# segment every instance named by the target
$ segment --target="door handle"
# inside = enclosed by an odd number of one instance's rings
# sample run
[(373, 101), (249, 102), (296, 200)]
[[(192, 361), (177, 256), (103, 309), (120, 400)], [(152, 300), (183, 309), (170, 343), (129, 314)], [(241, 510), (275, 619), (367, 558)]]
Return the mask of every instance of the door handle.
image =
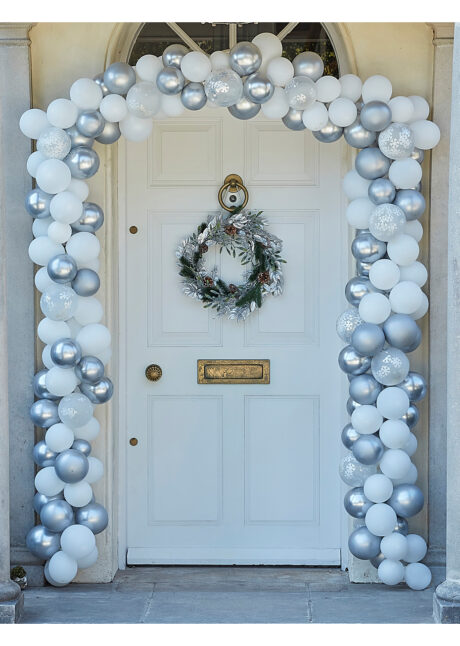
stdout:
[(145, 371), (145, 375), (148, 380), (151, 381), (155, 382), (159, 380), (162, 376), (162, 370), (160, 366), (156, 364), (151, 364), (146, 367)]

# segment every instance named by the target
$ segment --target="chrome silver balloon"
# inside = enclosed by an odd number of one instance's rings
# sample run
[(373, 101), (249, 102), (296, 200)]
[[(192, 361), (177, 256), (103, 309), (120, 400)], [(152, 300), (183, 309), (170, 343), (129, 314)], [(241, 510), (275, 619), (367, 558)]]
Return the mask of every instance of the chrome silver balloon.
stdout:
[(33, 217), (33, 218), (42, 219), (46, 218), (50, 216), (50, 203), (53, 196), (43, 191), (38, 187), (28, 192), (25, 199), (25, 206), (27, 213)]
[(81, 507), (76, 510), (75, 517), (76, 523), (88, 527), (95, 535), (101, 532), (108, 526), (108, 515), (107, 511), (103, 505), (94, 502), (82, 507)]
[(360, 119), (363, 126), (368, 130), (375, 132), (379, 132), (388, 127), (391, 122), (392, 115), (390, 107), (385, 103), (381, 101), (371, 101), (363, 105), (360, 114)]
[(101, 113), (97, 110), (85, 110), (79, 114), (76, 122), (76, 126), (79, 132), (84, 136), (90, 138), (95, 138), (101, 135), (104, 129), (105, 120)]
[(385, 203), (391, 203), (395, 199), (396, 193), (395, 185), (388, 179), (382, 178), (374, 179), (369, 186), (368, 193), (369, 198), (374, 204), (379, 205)]
[(55, 468), (57, 476), (63, 481), (67, 483), (73, 483), (80, 482), (87, 475), (89, 468), (89, 463), (87, 457), (79, 451), (74, 449), (68, 449), (58, 454), (55, 463)]
[(407, 411), (401, 418), (409, 427), (411, 429), (415, 427), (419, 420), (420, 414), (418, 408), (412, 402)]
[(365, 262), (358, 260), (356, 262), (356, 272), (358, 276), (360, 276), (369, 277), (369, 273), (372, 265), (372, 263)]
[(183, 74), (177, 67), (169, 66), (160, 71), (157, 77), (156, 82), (158, 88), (163, 94), (170, 95), (180, 94), (185, 84), (185, 79)]
[(34, 425), (43, 428), (48, 428), (53, 425), (60, 422), (60, 419), (58, 413), (58, 407), (57, 403), (48, 399), (39, 399), (32, 404), (29, 414)]
[(342, 136), (343, 132), (343, 128), (338, 126), (334, 124), (329, 120), (328, 123), (322, 128), (312, 133), (315, 138), (321, 142), (326, 143), (332, 143), (338, 140)]
[(355, 518), (365, 518), (366, 513), (373, 503), (365, 496), (363, 487), (354, 487), (347, 492), (344, 497), (344, 508), (349, 515)]
[(364, 296), (372, 292), (378, 291), (373, 286), (367, 278), (359, 276), (355, 276), (349, 280), (345, 287), (345, 295), (349, 303), (354, 306), (358, 307), (361, 300)]
[(42, 525), (36, 525), (27, 533), (26, 540), (26, 547), (33, 555), (40, 559), (48, 559), (60, 549), (60, 534), (49, 530)]
[(70, 504), (63, 500), (58, 499), (56, 500), (52, 500), (43, 505), (40, 512), (40, 521), (44, 527), (53, 532), (61, 532), (74, 523), (74, 512)]
[(93, 138), (82, 135), (75, 125), (70, 128), (66, 129), (67, 134), (71, 137), (71, 149), (82, 146), (89, 148), (93, 146), (94, 142)]
[(299, 54), (292, 61), (294, 68), (294, 76), (306, 76), (310, 78), (314, 81), (318, 80), (323, 75), (324, 69), (324, 64), (320, 56), (314, 52), (307, 51)]
[(386, 243), (377, 239), (368, 231), (361, 231), (354, 239), (351, 246), (351, 250), (354, 257), (359, 261), (370, 263), (372, 263), (384, 257), (386, 253)]
[(349, 392), (351, 399), (363, 405), (371, 405), (375, 403), (382, 389), (381, 385), (377, 382), (373, 376), (366, 373), (352, 378), (349, 387)]
[(384, 176), (389, 170), (391, 162), (377, 147), (369, 147), (360, 150), (355, 159), (355, 168), (359, 175), (366, 179), (373, 180)]
[(88, 356), (83, 356), (81, 360), (74, 370), (78, 379), (85, 383), (96, 384), (101, 381), (104, 375), (104, 365), (97, 357), (86, 355)]
[(228, 111), (235, 117), (239, 119), (244, 120), (250, 119), (256, 116), (259, 112), (261, 108), (261, 105), (250, 101), (248, 98), (244, 97), (234, 105), (228, 107)]
[(410, 156), (412, 158), (419, 162), (421, 165), (422, 163), (425, 155), (424, 151), (418, 148), (414, 148)]
[(343, 444), (347, 449), (351, 450), (353, 443), (361, 436), (354, 428), (350, 422), (343, 429), (341, 435), (341, 439)]
[(291, 107), (283, 118), (282, 116), (282, 121), (286, 127), (292, 130), (296, 131), (300, 131), (305, 129), (306, 127), (304, 123), (302, 118), (303, 112), (302, 110), (296, 110)]
[(399, 349), (406, 353), (414, 351), (420, 345), (422, 338), (421, 330), (417, 323), (411, 316), (404, 314), (393, 314), (383, 323), (383, 331), (387, 341), (390, 345)]
[(62, 368), (74, 368), (78, 364), (81, 359), (81, 347), (73, 338), (62, 338), (53, 343), (50, 350), (50, 356), (53, 363)]
[(104, 221), (104, 214), (102, 208), (97, 204), (90, 202), (83, 202), (83, 209), (82, 214), (78, 221), (71, 224), (72, 230), (76, 232), (84, 231), (94, 233), (101, 227)]
[(418, 190), (410, 189), (403, 189), (398, 191), (397, 191), (394, 203), (401, 208), (404, 212), (408, 221), (414, 220), (420, 218), (426, 210), (426, 202), (424, 197)]
[(104, 72), (99, 74), (92, 78), (99, 86), (101, 89), (104, 97), (110, 93), (110, 91), (107, 87), (104, 82)]
[(131, 65), (121, 62), (117, 62), (110, 65), (104, 73), (103, 82), (110, 93), (124, 95), (127, 93), (130, 88), (136, 81), (136, 75)]
[(185, 45), (179, 44), (172, 44), (167, 47), (164, 51), (162, 56), (163, 64), (166, 67), (172, 66), (173, 67), (180, 68), (183, 57), (190, 51)]
[(380, 552), (380, 544), (381, 538), (376, 536), (369, 531), (365, 525), (357, 529), (349, 535), (348, 545), (350, 552), (357, 558), (364, 560), (375, 558)]
[(336, 324), (336, 330), (338, 335), (341, 339), (347, 343), (351, 343), (351, 337), (354, 331), (359, 325), (363, 323), (361, 318), (357, 309), (353, 307), (346, 310), (338, 317)]
[(398, 384), (398, 387), (405, 391), (409, 398), (410, 402), (418, 402), (422, 400), (426, 395), (427, 389), (427, 385), (425, 380), (423, 376), (416, 372), (410, 371), (407, 376), (405, 380)]
[(39, 514), (43, 506), (48, 502), (52, 500), (63, 500), (63, 492), (61, 492), (55, 496), (47, 496), (41, 493), (37, 492), (34, 496), (33, 501), (33, 507), (36, 513)]
[(258, 72), (256, 72), (247, 77), (243, 85), (243, 92), (245, 97), (250, 101), (254, 103), (261, 104), (266, 102), (273, 96), (274, 90), (274, 85), (267, 77)]
[(91, 451), (91, 444), (87, 441), (83, 439), (77, 438), (73, 443), (71, 447), (71, 448), (76, 450), (82, 453), (87, 457), (90, 455)]
[(353, 444), (352, 451), (355, 458), (361, 463), (367, 465), (374, 465), (378, 463), (382, 457), (385, 449), (383, 444), (377, 436), (372, 434), (363, 435)]
[(385, 556), (380, 552), (377, 556), (371, 559), (369, 559), (371, 564), (376, 568), (378, 569), (379, 566), (384, 559), (385, 561)]
[(198, 82), (189, 82), (183, 87), (181, 94), (181, 101), (185, 108), (194, 111), (201, 109), (206, 105), (207, 99), (203, 84)]
[(67, 254), (59, 254), (50, 259), (47, 266), (47, 271), (50, 278), (57, 283), (64, 284), (72, 281), (75, 277), (77, 273), (77, 265), (73, 257)]
[(102, 404), (110, 400), (113, 394), (113, 384), (108, 377), (103, 377), (100, 381), (95, 384), (84, 382), (81, 383), (79, 387), (81, 392), (88, 397), (93, 404)]
[(94, 295), (99, 290), (100, 284), (100, 279), (98, 275), (94, 270), (87, 268), (83, 268), (78, 270), (76, 275), (71, 284), (72, 287), (79, 296), (88, 297)]
[(406, 518), (410, 518), (420, 512), (424, 505), (424, 496), (422, 490), (417, 485), (409, 484), (400, 484), (395, 486), (392, 495), (388, 501), (388, 504), (393, 508), (397, 515)]
[(397, 522), (393, 531), (407, 536), (409, 532), (408, 522), (405, 518), (398, 516), (397, 517)]
[(250, 42), (242, 41), (233, 46), (230, 50), (229, 55), (229, 62), (232, 69), (241, 76), (247, 76), (253, 74), (260, 68), (262, 61), (262, 56), (261, 52), (257, 46)]
[(99, 168), (100, 162), (97, 152), (86, 146), (78, 146), (73, 148), (64, 160), (71, 172), (72, 177), (79, 179), (88, 179), (94, 175), (95, 175)]
[(55, 460), (57, 453), (51, 450), (46, 444), (43, 440), (36, 443), (33, 449), (33, 458), (35, 463), (40, 467), (54, 466)]
[(385, 335), (380, 326), (375, 324), (365, 322), (354, 330), (351, 339), (351, 345), (361, 354), (367, 356), (372, 356), (383, 349), (385, 341)]
[(340, 353), (338, 359), (339, 366), (343, 372), (356, 376), (365, 373), (370, 368), (371, 360), (369, 357), (365, 357), (357, 353), (355, 349), (350, 345), (343, 347)]
[(116, 142), (121, 136), (121, 132), (118, 123), (106, 121), (103, 130), (100, 135), (96, 137), (96, 141), (103, 144), (111, 144)]
[(344, 128), (344, 137), (349, 145), (355, 148), (362, 149), (370, 146), (375, 142), (377, 137), (376, 133), (366, 129), (361, 123), (359, 116), (352, 124)]
[(56, 400), (60, 399), (59, 396), (54, 395), (50, 393), (46, 387), (45, 379), (48, 372), (46, 368), (36, 373), (34, 377), (33, 384), (34, 393), (37, 398), (41, 399)]
[(350, 397), (349, 397), (346, 404), (347, 413), (351, 416), (354, 410), (356, 410), (360, 405), (362, 405), (355, 401)]

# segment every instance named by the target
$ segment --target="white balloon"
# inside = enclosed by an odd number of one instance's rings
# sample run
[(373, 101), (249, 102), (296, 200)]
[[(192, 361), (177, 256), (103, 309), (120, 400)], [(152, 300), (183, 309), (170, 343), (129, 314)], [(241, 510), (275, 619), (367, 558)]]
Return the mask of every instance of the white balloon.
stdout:
[(324, 104), (318, 101), (316, 101), (304, 110), (302, 115), (302, 119), (304, 124), (309, 130), (314, 131), (319, 130), (328, 124), (329, 118), (328, 110)]
[(346, 217), (349, 224), (358, 229), (367, 229), (369, 225), (369, 217), (375, 206), (368, 197), (361, 197), (353, 200), (348, 204), (346, 211)]
[(404, 580), (405, 570), (404, 565), (400, 562), (395, 560), (385, 559), (380, 564), (378, 567), (378, 574), (379, 578), (384, 584), (389, 585), (396, 585), (400, 583)]
[(391, 496), (393, 492), (393, 484), (390, 478), (382, 474), (378, 473), (370, 476), (364, 481), (364, 494), (371, 502), (378, 503), (382, 503), (388, 500)]
[(341, 92), (341, 86), (340, 81), (336, 78), (332, 76), (323, 76), (315, 82), (317, 93), (317, 100), (325, 103), (329, 103), (333, 101), (339, 97)]
[(186, 79), (192, 82), (203, 82), (212, 71), (212, 65), (208, 56), (202, 52), (194, 51), (190, 51), (181, 59), (181, 70)]
[(388, 448), (395, 449), (403, 449), (410, 436), (410, 430), (406, 423), (399, 419), (388, 419), (381, 425), (379, 432), (379, 436), (384, 445)]
[(396, 479), (403, 478), (409, 470), (411, 463), (409, 456), (401, 449), (387, 449), (382, 458), (380, 464), (380, 468), (383, 474), (388, 476), (389, 478)]
[(77, 560), (89, 555), (94, 549), (96, 547), (95, 536), (91, 530), (84, 525), (75, 524), (65, 528), (60, 537), (62, 551), (69, 556)]
[(45, 443), (52, 451), (61, 452), (70, 448), (74, 442), (75, 436), (71, 429), (62, 423), (57, 423), (52, 426), (46, 431), (45, 438)]
[(391, 306), (387, 297), (379, 293), (369, 293), (362, 298), (359, 304), (359, 313), (364, 322), (368, 323), (381, 324), (388, 318), (391, 312)]
[(417, 242), (413, 237), (406, 234), (398, 234), (387, 243), (387, 253), (390, 259), (400, 266), (405, 266), (412, 265), (416, 260), (419, 254), (419, 246)]
[(373, 75), (364, 82), (362, 88), (362, 96), (364, 103), (372, 101), (381, 101), (386, 103), (390, 100), (392, 92), (392, 85), (389, 79), (381, 75)]
[(416, 147), (422, 150), (428, 150), (434, 148), (439, 142), (441, 134), (438, 126), (431, 121), (425, 120), (411, 121), (410, 127), (413, 132)]
[(69, 100), (64, 98), (59, 98), (52, 101), (49, 105), (47, 111), (47, 116), (49, 123), (53, 126), (64, 129), (72, 127), (76, 122), (78, 115), (78, 108), (76, 104)]
[(279, 119), (285, 116), (289, 110), (289, 104), (288, 99), (284, 91), (281, 87), (275, 87), (272, 97), (267, 101), (261, 105), (261, 109), (265, 117), (272, 119)]
[(140, 118), (130, 114), (129, 114), (119, 122), (119, 125), (121, 133), (128, 141), (137, 142), (146, 140), (150, 135), (153, 128), (153, 121), (149, 118)]
[(413, 106), (414, 110), (413, 114), (409, 122), (422, 120), (427, 119), (430, 109), (428, 102), (421, 96), (414, 95), (409, 97), (408, 97), (411, 102)]
[(69, 168), (62, 160), (56, 159), (47, 159), (38, 166), (36, 173), (36, 181), (38, 186), (47, 193), (54, 194), (66, 190), (70, 184), (71, 178), (71, 173)]
[(69, 583), (73, 580), (77, 573), (78, 567), (76, 560), (61, 551), (58, 551), (49, 559), (48, 570), (51, 578), (58, 583), (64, 585)]
[(395, 511), (388, 504), (382, 503), (376, 503), (369, 508), (365, 517), (365, 524), (371, 533), (377, 536), (385, 536), (392, 533), (397, 522), (397, 517)]
[(111, 334), (107, 327), (98, 323), (94, 324), (90, 324), (83, 327), (78, 334), (76, 339), (81, 347), (83, 355), (90, 355), (94, 356), (97, 352), (106, 348), (111, 344)]
[(282, 44), (280, 40), (276, 35), (266, 32), (257, 34), (252, 40), (252, 43), (258, 47), (262, 55), (262, 64), (260, 69), (261, 73), (265, 73), (269, 62), (274, 58), (282, 57)]
[(66, 484), (64, 488), (64, 498), (72, 507), (82, 507), (88, 504), (91, 500), (93, 493), (91, 486), (88, 482), (83, 480), (73, 484)]
[(405, 223), (404, 228), (404, 233), (411, 236), (419, 243), (423, 236), (423, 227), (419, 220), (413, 220)]
[(81, 217), (83, 210), (83, 205), (81, 200), (72, 192), (68, 190), (57, 193), (51, 200), (50, 205), (50, 212), (52, 217), (58, 222), (69, 224), (76, 222)]
[(348, 199), (353, 200), (362, 197), (368, 197), (368, 191), (371, 181), (360, 176), (355, 169), (348, 171), (344, 177), (342, 184), (343, 189)]
[(96, 356), (104, 365), (108, 364), (109, 361), (112, 355), (112, 351), (110, 346), (100, 351), (96, 352), (94, 356)]
[(34, 282), (37, 289), (41, 292), (45, 291), (54, 281), (50, 278), (46, 267), (42, 266), (36, 273), (34, 278)]
[(38, 218), (34, 219), (32, 226), (32, 232), (35, 238), (43, 236), (47, 236), (47, 232), (50, 225), (53, 221), (53, 218), (49, 217), (40, 219)]
[(102, 461), (95, 457), (90, 456), (88, 459), (89, 465), (89, 469), (87, 474), (84, 479), (86, 481), (91, 484), (96, 482), (101, 479), (104, 474), (104, 467)]
[[(70, 336), (71, 338), (76, 339), (77, 334), (78, 334), (82, 327), (75, 319), (75, 317), (74, 317), (67, 319), (67, 321), (66, 321), (69, 326), (70, 332)], [(78, 299), (82, 298), (84, 297), (78, 297)]]
[(66, 243), (72, 234), (72, 230), (71, 225), (56, 221), (52, 222), (48, 228), (47, 234), (50, 239), (55, 242), (61, 244)]
[(89, 442), (93, 441), (98, 435), (100, 431), (100, 423), (94, 416), (83, 426), (73, 429), (74, 437), (79, 439), (83, 439)]
[(370, 282), (378, 289), (385, 290), (389, 290), (397, 284), (400, 279), (400, 269), (398, 265), (391, 260), (387, 259), (380, 259), (371, 264), (369, 275)]
[(49, 370), (55, 366), (55, 365), (51, 358), (51, 345), (48, 344), (43, 348), (42, 353), (42, 361), (45, 367)]
[(407, 413), (410, 403), (409, 398), (406, 392), (400, 388), (396, 387), (387, 387), (380, 392), (377, 398), (376, 404), (377, 408), (384, 418), (391, 420), (397, 420)]
[(130, 113), (137, 117), (144, 119), (152, 117), (159, 111), (160, 107), (161, 95), (155, 83), (144, 81), (140, 81), (131, 87), (128, 92), (126, 98), (126, 104)]
[(418, 477), (418, 472), (415, 464), (411, 463), (411, 465), (406, 475), (399, 479), (392, 479), (393, 485), (395, 486), (399, 484), (416, 484)]
[[(69, 336), (70, 332), (69, 327), (65, 321), (57, 321), (44, 317), (38, 325), (37, 332), (38, 336), (43, 343), (52, 345), (58, 338), (65, 338)], [(42, 269), (46, 271), (46, 267)]]
[(89, 194), (89, 187), (87, 183), (83, 180), (72, 178), (67, 190), (75, 194), (82, 202), (86, 200)]
[(70, 255), (79, 263), (84, 263), (97, 257), (100, 252), (100, 245), (99, 241), (95, 235), (89, 232), (77, 232), (72, 235), (66, 246), (66, 252)]
[(163, 68), (163, 64), (161, 58), (150, 54), (147, 54), (138, 59), (135, 67), (137, 76), (144, 81), (156, 82), (156, 79), (159, 73)]
[(79, 297), (77, 301), (77, 307), (73, 318), (82, 326), (85, 326), (92, 323), (99, 323), (103, 317), (103, 309), (99, 300), (94, 297)]
[(414, 433), (410, 432), (409, 436), (407, 441), (402, 448), (409, 456), (410, 457), (416, 453), (418, 445), (418, 441)]
[(97, 110), (103, 97), (102, 89), (100, 87), (94, 80), (87, 78), (80, 78), (71, 85), (70, 92), (70, 98), (74, 104), (76, 104), (80, 110)]
[(411, 317), (415, 320), (417, 320), (421, 318), (425, 315), (428, 310), (429, 306), (429, 302), (427, 296), (423, 293), (422, 299), (422, 303), (419, 308), (415, 312), (411, 314)]
[(348, 98), (340, 97), (333, 101), (329, 106), (329, 117), (332, 123), (338, 126), (343, 127), (349, 126), (355, 121), (357, 114), (357, 108), (354, 102)]
[(96, 546), (95, 546), (93, 550), (86, 556), (77, 560), (78, 568), (81, 569), (85, 569), (95, 564), (98, 558), (98, 550)]
[(389, 180), (399, 189), (411, 189), (418, 185), (422, 177), (422, 169), (420, 164), (415, 159), (409, 158), (396, 160), (390, 165), (389, 172)]
[(44, 266), (48, 264), (49, 260), (55, 256), (64, 253), (64, 247), (60, 244), (53, 241), (47, 236), (40, 236), (31, 241), (28, 252), (30, 258), (35, 264)]
[(397, 561), (405, 560), (408, 548), (407, 540), (406, 536), (398, 532), (394, 532), (382, 538), (380, 547), (381, 551), (385, 558)]
[(48, 466), (39, 470), (35, 477), (35, 487), (38, 492), (47, 496), (55, 496), (63, 490), (65, 484), (57, 475), (54, 466)]
[(430, 585), (432, 577), (430, 569), (425, 565), (421, 563), (409, 563), (405, 569), (405, 581), (410, 588), (414, 590), (422, 590), (426, 588)]
[(406, 538), (407, 540), (407, 550), (404, 559), (407, 563), (413, 563), (417, 562), (421, 560), (425, 557), (427, 550), (427, 545), (425, 540), (420, 536), (416, 534), (408, 534)]
[(48, 372), (45, 377), (45, 383), (46, 387), (51, 394), (62, 397), (71, 393), (76, 388), (78, 381), (73, 369), (65, 369), (54, 365)]
[(389, 299), (392, 309), (395, 313), (404, 314), (414, 314), (422, 304), (423, 300), (423, 293), (418, 285), (411, 281), (401, 281), (390, 292)]
[(392, 121), (399, 123), (405, 123), (409, 122), (412, 118), (414, 114), (414, 105), (411, 100), (407, 97), (403, 96), (398, 96), (391, 99), (388, 104), (392, 112)]
[(20, 130), (25, 136), (31, 139), (38, 139), (41, 133), (50, 125), (45, 112), (39, 109), (34, 108), (28, 110), (22, 114), (19, 123)]
[(26, 166), (28, 172), (31, 177), (36, 178), (37, 171), (39, 166), (46, 158), (41, 152), (37, 150), (29, 155)]
[(351, 419), (351, 424), (356, 431), (361, 434), (372, 434), (378, 431), (383, 421), (383, 417), (376, 407), (371, 405), (361, 405), (352, 412)]
[[(161, 94), (161, 108), (165, 115), (169, 117), (176, 117), (182, 115), (185, 110), (185, 108), (180, 98), (180, 95), (169, 95)], [(209, 106), (213, 102), (208, 102)]]
[(341, 86), (341, 91), (340, 96), (349, 99), (354, 102), (358, 101), (361, 96), (362, 87), (362, 83), (361, 79), (357, 76), (353, 74), (347, 74), (340, 77), (339, 81)]
[(116, 94), (109, 94), (103, 98), (100, 104), (99, 110), (104, 118), (105, 119), (110, 122), (121, 122), (128, 114), (128, 107), (125, 99), (123, 96)]
[(274, 85), (284, 87), (287, 82), (294, 76), (294, 67), (292, 63), (288, 58), (281, 57), (271, 59), (267, 67), (267, 76)]
[(219, 71), (230, 67), (230, 58), (228, 52), (218, 51), (214, 51), (210, 56), (212, 67), (212, 71)]

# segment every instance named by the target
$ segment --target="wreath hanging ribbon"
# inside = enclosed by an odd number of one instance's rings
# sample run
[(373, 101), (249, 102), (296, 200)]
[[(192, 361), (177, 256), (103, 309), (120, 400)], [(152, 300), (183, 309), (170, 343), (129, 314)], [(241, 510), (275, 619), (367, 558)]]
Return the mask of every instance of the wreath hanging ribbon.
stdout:
[[(238, 207), (229, 213), (223, 212), (209, 215), (206, 222), (200, 224), (196, 232), (181, 242), (176, 252), (184, 294), (202, 301), (205, 308), (210, 307), (215, 308), (218, 316), (226, 316), (230, 319), (245, 320), (253, 310), (262, 306), (263, 300), (269, 293), (276, 296), (283, 292), (283, 283), (282, 263), (287, 262), (280, 257), (283, 242), (265, 229), (267, 222), (262, 216), (262, 212), (250, 211)], [(241, 264), (245, 267), (244, 282), (238, 285), (228, 284), (219, 276), (217, 266), (210, 271), (205, 266), (205, 254), (212, 245), (220, 245), (220, 254), (225, 249), (229, 255), (240, 258)]]

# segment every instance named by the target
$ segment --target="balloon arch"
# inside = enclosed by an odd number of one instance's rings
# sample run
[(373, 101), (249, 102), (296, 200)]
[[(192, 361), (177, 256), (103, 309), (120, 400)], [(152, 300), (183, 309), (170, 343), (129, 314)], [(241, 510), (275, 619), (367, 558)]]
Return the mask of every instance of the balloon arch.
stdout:
[(101, 208), (88, 200), (89, 188), (85, 181), (99, 169), (99, 158), (92, 143), (113, 144), (122, 134), (128, 141), (144, 141), (152, 131), (153, 119), (180, 115), (185, 109), (198, 110), (206, 104), (227, 108), (235, 118), (250, 119), (260, 111), (268, 118), (279, 119), (291, 130), (309, 129), (320, 142), (331, 143), (343, 137), (357, 151), (355, 167), (344, 176), (343, 188), (349, 201), (345, 216), (356, 232), (351, 249), (356, 261), (356, 274), (344, 288), (349, 308), (338, 317), (337, 332), (346, 345), (339, 355), (339, 367), (348, 375), (350, 396), (347, 406), (352, 421), (342, 430), (342, 441), (348, 451), (340, 465), (340, 478), (351, 487), (344, 499), (345, 510), (354, 518), (355, 528), (349, 538), (349, 551), (358, 558), (371, 560), (381, 581), (392, 586), (404, 580), (412, 589), (423, 589), (431, 583), (431, 572), (422, 562), (428, 546), (418, 534), (409, 534), (407, 519), (422, 510), (424, 499), (411, 458), (418, 445), (412, 430), (418, 421), (417, 403), (427, 394), (424, 376), (410, 370), (408, 355), (421, 343), (421, 331), (416, 321), (428, 311), (428, 299), (421, 289), (427, 280), (427, 270), (417, 259), (423, 230), (419, 220), (426, 207), (420, 188), (424, 151), (433, 148), (440, 139), (439, 127), (427, 119), (430, 107), (421, 96), (392, 96), (392, 84), (385, 76), (375, 75), (362, 82), (356, 75), (326, 76), (321, 58), (313, 52), (302, 52), (292, 62), (282, 56), (282, 42), (271, 33), (260, 33), (250, 42), (240, 42), (228, 52), (217, 51), (208, 56), (179, 44), (167, 47), (161, 57), (143, 55), (134, 66), (115, 62), (95, 79), (80, 78), (70, 86), (70, 98), (56, 98), (45, 111), (31, 108), (19, 119), (21, 132), (38, 143), (26, 166), (37, 186), (26, 195), (26, 210), (33, 219), (34, 238), (29, 247), (30, 260), (41, 267), (34, 276), (44, 317), (38, 325), (38, 336), (44, 344), (42, 369), (33, 377), (36, 400), (29, 411), (34, 424), (47, 432), (33, 449), (37, 467), (34, 507), (42, 522), (28, 532), (26, 543), (32, 553), (45, 561), (45, 577), (51, 585), (64, 586), (74, 579), (78, 569), (92, 566), (98, 558), (95, 535), (105, 529), (109, 521), (105, 507), (95, 502), (91, 485), (103, 476), (103, 463), (91, 454), (91, 444), (100, 430), (92, 408), (109, 400), (114, 388), (103, 367), (110, 359), (111, 332), (101, 322), (104, 313), (97, 297), (100, 244), (95, 234), (105, 219)]

